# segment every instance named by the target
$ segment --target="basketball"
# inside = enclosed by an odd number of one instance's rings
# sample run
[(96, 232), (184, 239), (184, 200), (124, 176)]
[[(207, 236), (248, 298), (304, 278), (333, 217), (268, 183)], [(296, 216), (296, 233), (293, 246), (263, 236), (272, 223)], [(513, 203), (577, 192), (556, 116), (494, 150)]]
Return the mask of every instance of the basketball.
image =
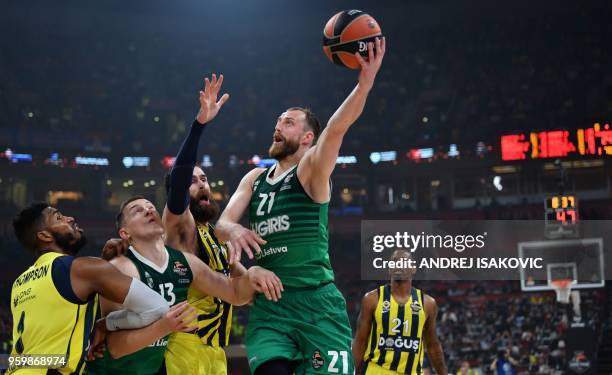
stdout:
[(363, 56), (367, 58), (368, 54), (367, 48), (368, 42), (374, 42), (376, 37), (382, 37), (381, 28), (375, 19), (365, 12), (358, 10), (346, 10), (336, 14), (327, 22), (323, 31), (323, 50), (326, 56), (334, 63), (351, 69), (360, 69), (359, 62), (353, 53), (358, 52)]

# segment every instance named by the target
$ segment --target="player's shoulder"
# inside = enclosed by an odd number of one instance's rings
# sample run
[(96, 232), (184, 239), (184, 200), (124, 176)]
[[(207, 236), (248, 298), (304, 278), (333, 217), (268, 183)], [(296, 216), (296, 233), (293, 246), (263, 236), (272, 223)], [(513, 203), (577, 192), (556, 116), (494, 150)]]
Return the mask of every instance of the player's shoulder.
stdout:
[(260, 167), (256, 167), (249, 171), (244, 177), (245, 180), (253, 181), (257, 179), (265, 170), (266, 172), (266, 168)]
[(424, 306), (424, 310), (434, 312), (437, 310), (437, 303), (435, 299), (431, 296), (427, 294), (423, 293), (422, 292), (422, 297)]
[(119, 271), (127, 275), (135, 278), (139, 278), (138, 270), (132, 260), (125, 256), (121, 255), (110, 260), (109, 263), (116, 267)]
[(241, 184), (245, 184), (250, 187), (253, 188), (253, 186), (255, 182), (266, 170), (266, 168), (258, 167), (257, 167), (246, 173), (241, 182)]
[(379, 288), (376, 288), (365, 293), (362, 299), (362, 303), (367, 306), (376, 306), (378, 302), (379, 296)]

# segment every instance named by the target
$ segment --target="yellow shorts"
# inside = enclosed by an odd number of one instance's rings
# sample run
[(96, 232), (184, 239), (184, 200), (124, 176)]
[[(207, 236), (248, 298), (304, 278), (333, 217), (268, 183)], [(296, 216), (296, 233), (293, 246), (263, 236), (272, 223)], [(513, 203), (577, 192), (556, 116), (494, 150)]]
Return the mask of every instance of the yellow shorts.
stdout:
[(201, 341), (197, 335), (178, 332), (171, 335), (165, 354), (166, 371), (168, 375), (227, 375), (227, 363), (225, 353), (223, 349), (206, 345)]

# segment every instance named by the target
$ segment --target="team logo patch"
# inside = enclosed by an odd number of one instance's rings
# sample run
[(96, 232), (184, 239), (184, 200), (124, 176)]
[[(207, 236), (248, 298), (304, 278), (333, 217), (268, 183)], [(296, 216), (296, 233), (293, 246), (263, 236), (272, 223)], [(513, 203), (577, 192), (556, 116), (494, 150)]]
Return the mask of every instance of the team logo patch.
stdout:
[(185, 276), (187, 273), (187, 267), (183, 265), (180, 261), (175, 261), (174, 264), (173, 268), (173, 272), (179, 275), (180, 276)]
[(146, 271), (145, 270), (145, 274), (144, 274), (146, 282), (149, 287), (149, 288), (153, 289), (154, 287), (154, 283), (152, 278), (150, 274)]
[(412, 301), (414, 302), (410, 305), (413, 314), (418, 314), (421, 310), (422, 308), (418, 301)]
[(318, 369), (324, 366), (324, 360), (319, 350), (315, 350), (312, 356), (312, 365), (314, 369)]
[(391, 305), (390, 301), (386, 300), (384, 300), (382, 306), (382, 313), (386, 313), (389, 312)]

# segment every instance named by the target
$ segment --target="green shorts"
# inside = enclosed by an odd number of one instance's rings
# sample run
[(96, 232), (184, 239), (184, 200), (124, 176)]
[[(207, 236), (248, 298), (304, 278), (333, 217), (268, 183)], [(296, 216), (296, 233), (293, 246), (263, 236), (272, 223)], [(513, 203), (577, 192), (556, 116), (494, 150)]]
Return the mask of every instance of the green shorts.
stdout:
[(279, 302), (267, 301), (264, 296), (258, 295), (250, 309), (250, 314), (246, 337), (247, 353), (251, 373), (260, 365), (273, 359), (286, 359), (300, 362), (295, 374), (353, 374), (354, 366), (351, 349), (351, 331), (344, 298), (332, 282), (315, 289), (284, 292)]

